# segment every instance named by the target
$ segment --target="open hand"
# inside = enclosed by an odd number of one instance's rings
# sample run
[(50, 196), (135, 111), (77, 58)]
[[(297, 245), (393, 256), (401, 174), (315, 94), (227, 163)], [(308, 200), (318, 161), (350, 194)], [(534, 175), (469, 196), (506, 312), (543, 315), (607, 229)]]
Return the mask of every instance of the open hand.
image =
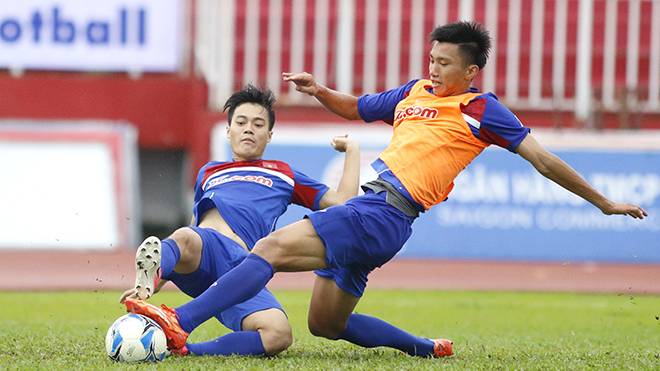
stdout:
[(303, 93), (313, 96), (317, 94), (319, 90), (319, 86), (316, 82), (311, 74), (305, 72), (299, 73), (293, 73), (284, 72), (282, 75), (284, 82), (293, 82), (296, 86), (296, 90)]
[(640, 207), (636, 205), (624, 202), (615, 202), (602, 209), (602, 212), (607, 215), (619, 214), (622, 215), (628, 215), (636, 219), (642, 219), (648, 216), (648, 213)]

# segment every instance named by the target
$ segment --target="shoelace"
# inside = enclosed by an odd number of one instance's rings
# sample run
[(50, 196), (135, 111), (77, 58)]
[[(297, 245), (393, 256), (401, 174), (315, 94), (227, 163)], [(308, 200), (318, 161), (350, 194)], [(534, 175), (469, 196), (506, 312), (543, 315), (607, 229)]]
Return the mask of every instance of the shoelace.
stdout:
[(162, 309), (164, 310), (175, 317), (178, 321), (179, 318), (178, 313), (173, 309), (168, 307), (164, 304), (161, 304)]

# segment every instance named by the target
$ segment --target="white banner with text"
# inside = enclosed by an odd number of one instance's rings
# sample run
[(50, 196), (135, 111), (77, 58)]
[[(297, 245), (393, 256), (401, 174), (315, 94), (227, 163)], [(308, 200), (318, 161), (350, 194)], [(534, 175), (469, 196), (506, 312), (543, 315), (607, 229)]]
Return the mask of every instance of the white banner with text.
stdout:
[(181, 49), (183, 34), (183, 0), (142, 0), (138, 2), (118, 0), (90, 1), (86, 0), (22, 0), (18, 1), (5, 1), (0, 9), (0, 68), (90, 71), (173, 72), (180, 68), (182, 54)]

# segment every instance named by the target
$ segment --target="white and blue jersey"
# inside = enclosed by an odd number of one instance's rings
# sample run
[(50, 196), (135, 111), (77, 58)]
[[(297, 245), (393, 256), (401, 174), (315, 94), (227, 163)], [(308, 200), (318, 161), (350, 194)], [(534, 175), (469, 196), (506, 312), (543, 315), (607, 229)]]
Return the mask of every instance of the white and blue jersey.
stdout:
[(265, 160), (253, 160), (255, 161), (210, 162), (200, 169), (196, 180), (193, 212), (197, 226), (203, 212), (215, 207), (232, 230), (245, 242), (249, 249), (259, 240), (275, 229), (278, 218), (285, 212), (288, 205), (292, 203), (314, 210), (318, 210), (320, 200), (329, 188), (325, 185), (310, 178), (281, 161)]

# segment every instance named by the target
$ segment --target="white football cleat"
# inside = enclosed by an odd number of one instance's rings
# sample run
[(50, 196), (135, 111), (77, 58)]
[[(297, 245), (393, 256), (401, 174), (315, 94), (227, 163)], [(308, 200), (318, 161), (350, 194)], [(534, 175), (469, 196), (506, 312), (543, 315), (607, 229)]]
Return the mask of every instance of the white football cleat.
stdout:
[(135, 287), (137, 295), (140, 299), (145, 300), (151, 297), (160, 279), (161, 251), (161, 243), (160, 239), (154, 236), (150, 236), (144, 240), (137, 250), (135, 260), (136, 276)]

